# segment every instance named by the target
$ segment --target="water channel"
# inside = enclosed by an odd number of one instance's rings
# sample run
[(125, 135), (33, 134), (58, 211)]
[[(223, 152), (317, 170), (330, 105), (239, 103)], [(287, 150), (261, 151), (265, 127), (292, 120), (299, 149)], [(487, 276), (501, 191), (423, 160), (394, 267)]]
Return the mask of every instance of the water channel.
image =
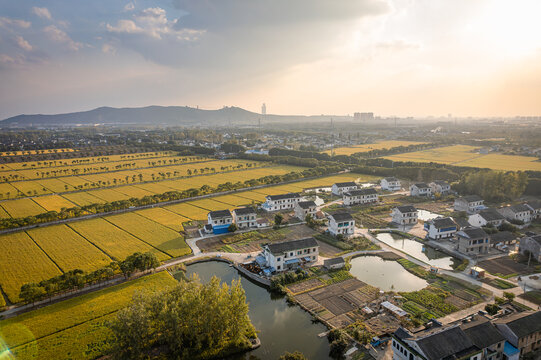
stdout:
[(405, 270), (398, 262), (385, 260), (377, 256), (361, 256), (351, 260), (351, 266), (350, 273), (362, 281), (368, 284), (379, 288), (385, 291), (417, 291), (429, 285), (424, 279), (420, 278)]
[(376, 236), (377, 239), (394, 248), (401, 250), (415, 258), (433, 266), (448, 270), (452, 268), (454, 258), (446, 254), (431, 247), (425, 245), (417, 241), (405, 238), (396, 239), (389, 233), (381, 233)]
[(225, 263), (212, 261), (187, 266), (187, 276), (197, 273), (203, 283), (208, 282), (212, 276), (217, 276), (222, 281), (230, 284), (233, 279), (241, 278), (242, 285), (246, 293), (246, 297), (249, 304), (249, 316), (255, 327), (259, 332), (258, 336), (261, 340), (261, 347), (250, 352), (229, 359), (238, 360), (277, 359), (286, 352), (300, 351), (310, 360), (329, 360), (329, 344), (326, 337), (321, 338), (317, 335), (328, 330), (321, 323), (312, 323), (312, 316), (297, 306), (289, 306), (284, 297), (275, 297), (266, 289), (241, 276), (237, 270)]

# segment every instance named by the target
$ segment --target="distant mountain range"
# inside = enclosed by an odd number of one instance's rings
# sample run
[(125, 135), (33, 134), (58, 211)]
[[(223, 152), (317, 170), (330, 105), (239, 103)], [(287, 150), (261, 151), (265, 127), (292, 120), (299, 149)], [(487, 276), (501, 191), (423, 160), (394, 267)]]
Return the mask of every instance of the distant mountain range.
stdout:
[(339, 121), (353, 119), (348, 116), (339, 116), (325, 115), (313, 116), (263, 115), (245, 110), (237, 107), (227, 107), (217, 110), (206, 110), (188, 107), (176, 106), (150, 106), (139, 108), (123, 108), (101, 107), (88, 111), (50, 115), (37, 114), (33, 115), (18, 115), (0, 121), (0, 127), (61, 126), (94, 125), (126, 125), (185, 126), (192, 126), (196, 125), (205, 126), (243, 125), (257, 125), (260, 118), (262, 123), (275, 122), (312, 121), (313, 122), (328, 121), (332, 118)]

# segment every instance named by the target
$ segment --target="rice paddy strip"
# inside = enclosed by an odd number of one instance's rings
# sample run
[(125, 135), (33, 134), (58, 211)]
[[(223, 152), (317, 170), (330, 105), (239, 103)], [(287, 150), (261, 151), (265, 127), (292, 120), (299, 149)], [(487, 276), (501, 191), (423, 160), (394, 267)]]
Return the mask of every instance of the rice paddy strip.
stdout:
[(45, 196), (36, 197), (32, 198), (36, 203), (48, 211), (55, 211), (60, 212), (64, 208), (71, 208), (76, 206), (75, 204), (62, 197), (58, 195), (47, 195)]
[(20, 193), (24, 194), (24, 196), (29, 196), (47, 194), (53, 192), (34, 181), (23, 181), (21, 182), (15, 182), (10, 184), (17, 189)]
[(105, 201), (108, 202), (124, 200), (128, 200), (130, 197), (117, 191), (113, 189), (100, 189), (98, 190), (93, 190), (88, 192), (89, 194)]
[[(61, 356), (68, 358), (94, 358), (99, 354), (94, 352), (97, 343), (101, 343), (102, 335), (110, 335), (102, 320), (111, 319), (110, 315), (127, 305), (136, 291), (159, 291), (176, 284), (176, 280), (165, 271), (154, 274), (60, 302), (5, 320), (0, 320), (0, 337), (18, 358), (27, 358), (25, 354), (33, 354), (33, 350), (37, 348), (40, 352), (38, 358), (49, 359), (57, 359)], [(54, 352), (49, 358), (47, 351)]]
[(9, 199), (13, 198), (17, 195), (18, 191), (15, 187), (8, 183), (0, 183), (0, 200)]
[(104, 252), (110, 257), (116, 260), (123, 260), (128, 256), (136, 252), (146, 252), (150, 251), (156, 254), (159, 260), (164, 260), (170, 257), (158, 251), (149, 245), (124, 231), (112, 224), (102, 218), (96, 218), (72, 223), (67, 225), (79, 234)]
[(1, 206), (0, 208), (0, 219), (4, 219), (11, 218), (11, 217)]
[(78, 190), (73, 186), (68, 184), (58, 179), (52, 178), (50, 179), (38, 180), (35, 182), (41, 185), (41, 186), (46, 188), (56, 193), (60, 193), (69, 191), (73, 191)]
[(182, 223), (189, 221), (189, 219), (166, 209), (161, 207), (156, 207), (135, 211), (135, 213), (158, 223), (178, 232), (179, 232), (184, 230)]
[(182, 256), (191, 253), (190, 249), (179, 232), (173, 230), (138, 214), (134, 213), (126, 213), (122, 214), (109, 216), (104, 219), (137, 238), (151, 245), (157, 249), (172, 257)]
[(0, 235), (0, 249), (2, 249), (2, 256), (0, 256), (0, 285), (11, 302), (15, 303), (19, 301), (18, 295), (20, 291), (20, 287), (26, 283), (33, 282), (38, 282), (62, 274), (58, 268), (25, 232), (19, 232), (2, 235)]
[(227, 205), (235, 206), (250, 205), (251, 201), (241, 197), (234, 195), (221, 195), (223, 196), (219, 196), (212, 198), (214, 200), (223, 203)]
[(22, 198), (24, 199), (11, 200), (0, 203), (3, 208), (11, 217), (16, 218), (22, 217), (33, 216), (46, 212), (44, 208), (40, 206), (36, 203), (30, 198)]
[(63, 194), (62, 197), (63, 197), (77, 205), (82, 206), (99, 203), (105, 203), (106, 201), (91, 194), (87, 192), (74, 192), (76, 193)]
[[(418, 144), (422, 144), (423, 142), (410, 141), (392, 140), (387, 141), (379, 141), (375, 143), (371, 144), (356, 145), (349, 147), (341, 147), (334, 149), (334, 155), (351, 155), (355, 153), (364, 152), (368, 152), (374, 150), (389, 149), (401, 146), (406, 146)], [(327, 150), (323, 152), (331, 155), (331, 150)]]
[(52, 226), (28, 230), (27, 233), (39, 246), (63, 271), (67, 271), (75, 269), (80, 269), (84, 271), (90, 272), (107, 265), (113, 260), (70, 228), (64, 225), (54, 225)]
[(244, 192), (240, 192), (236, 193), (236, 197), (237, 196), (244, 198), (248, 200), (253, 200), (259, 202), (264, 202), (265, 200), (265, 196), (264, 194), (252, 191), (242, 191)]
[(200, 199), (202, 200), (197, 200), (188, 202), (188, 204), (199, 207), (205, 210), (210, 211), (223, 210), (232, 208), (229, 204), (229, 206), (222, 203), (214, 200), (215, 199)]
[(155, 194), (151, 192), (134, 186), (121, 186), (123, 187), (118, 187), (114, 188), (115, 191), (119, 193), (123, 194), (129, 197), (130, 198), (142, 198), (146, 196), (151, 196)]
[(32, 150), (12, 151), (4, 152), (0, 152), (0, 156), (32, 155), (39, 154), (63, 153), (66, 152), (73, 152), (76, 150), (69, 148), (62, 148), (58, 149), (48, 149)]
[(208, 211), (203, 209), (196, 206), (191, 205), (185, 202), (179, 204), (169, 205), (165, 207), (166, 209), (174, 212), (191, 220), (206, 220), (207, 218)]

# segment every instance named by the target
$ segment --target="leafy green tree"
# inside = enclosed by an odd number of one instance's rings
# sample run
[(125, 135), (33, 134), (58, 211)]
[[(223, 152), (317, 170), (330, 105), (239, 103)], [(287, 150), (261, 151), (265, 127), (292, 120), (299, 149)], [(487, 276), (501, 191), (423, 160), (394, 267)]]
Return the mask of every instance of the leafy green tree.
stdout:
[(274, 220), (275, 224), (279, 226), (280, 225), (282, 224), (283, 219), (283, 215), (279, 213), (277, 213), (274, 218)]
[(46, 295), (46, 290), (42, 287), (35, 283), (28, 283), (21, 286), (19, 297), (27, 304), (31, 303), (33, 304), (37, 301), (43, 299)]
[(495, 315), (499, 310), (499, 309), (498, 305), (494, 304), (488, 304), (485, 306), (485, 310), (488, 314), (493, 315)]
[(307, 360), (307, 359), (304, 355), (304, 354), (298, 351), (296, 351), (292, 353), (286, 352), (284, 355), (280, 356), (279, 360)]
[(515, 294), (511, 292), (503, 292), (503, 294), (504, 298), (508, 300), (510, 302), (512, 302), (515, 298)]
[(236, 224), (232, 223), (228, 228), (228, 231), (231, 232), (236, 232), (238, 228)]

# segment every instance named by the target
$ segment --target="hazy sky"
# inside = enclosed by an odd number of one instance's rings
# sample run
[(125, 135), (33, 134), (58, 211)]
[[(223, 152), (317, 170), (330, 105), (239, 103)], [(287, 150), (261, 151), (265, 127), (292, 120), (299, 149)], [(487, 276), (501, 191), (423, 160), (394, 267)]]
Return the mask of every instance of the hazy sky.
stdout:
[(267, 103), (267, 113), (288, 114), (351, 114), (357, 111), (372, 111), (377, 114), (406, 116), (423, 115), (541, 115), (541, 0), (242, 0), (84, 0), (52, 0), (46, 1), (0, 0), (0, 119), (22, 113), (54, 113), (85, 110), (100, 106), (186, 105), (213, 108), (236, 106), (259, 112), (262, 102)]

